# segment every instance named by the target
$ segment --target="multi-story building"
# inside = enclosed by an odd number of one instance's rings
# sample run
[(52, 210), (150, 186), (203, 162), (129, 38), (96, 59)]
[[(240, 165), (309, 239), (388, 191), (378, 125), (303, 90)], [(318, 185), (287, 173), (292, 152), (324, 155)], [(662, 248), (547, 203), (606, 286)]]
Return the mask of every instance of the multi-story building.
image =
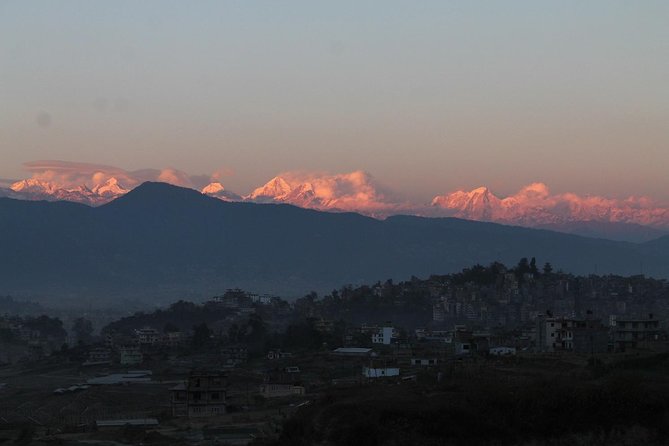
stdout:
[(572, 351), (578, 353), (600, 353), (607, 352), (609, 336), (608, 328), (602, 324), (601, 320), (595, 319), (582, 319), (541, 317), (537, 319), (536, 342), (536, 346), (537, 350), (543, 352)]
[(438, 322), (443, 322), (445, 319), (445, 312), (444, 303), (440, 301), (439, 301), (433, 304), (433, 321)]
[(647, 319), (617, 319), (616, 322), (614, 336), (614, 342), (616, 350), (621, 351), (631, 348), (645, 347), (650, 342), (659, 339), (660, 329), (659, 320), (655, 319), (651, 313)]
[(111, 363), (111, 353), (110, 349), (101, 347), (99, 348), (95, 348), (91, 349), (88, 353), (88, 358), (84, 365), (87, 365), (107, 364)]
[(389, 326), (385, 326), (379, 328), (372, 333), (372, 343), (376, 344), (380, 344), (389, 345), (392, 343), (393, 339), (397, 337), (396, 331), (393, 327)]
[(151, 345), (155, 344), (161, 340), (161, 336), (159, 331), (155, 329), (146, 327), (139, 329), (135, 330), (135, 334), (137, 339), (137, 342), (141, 345)]
[(587, 319), (583, 320), (577, 320), (573, 321), (572, 332), (571, 349), (574, 353), (589, 354), (608, 352), (609, 340), (609, 328), (603, 324), (601, 320), (595, 319)]
[(180, 331), (174, 332), (168, 332), (163, 335), (161, 339), (161, 344), (166, 347), (171, 348), (176, 348), (184, 344), (186, 337), (184, 333)]
[(305, 394), (305, 388), (302, 386), (297, 386), (289, 384), (266, 384), (261, 386), (260, 390), (260, 394), (266, 398), (284, 397), (291, 396), (299, 396)]
[(138, 347), (126, 347), (120, 349), (120, 365), (140, 365), (143, 361), (143, 355), (141, 351)]
[(226, 378), (224, 374), (220, 372), (204, 371), (194, 371), (190, 373), (187, 381), (171, 389), (172, 395), (171, 403), (173, 416), (202, 417), (207, 417), (220, 415), (226, 413)]

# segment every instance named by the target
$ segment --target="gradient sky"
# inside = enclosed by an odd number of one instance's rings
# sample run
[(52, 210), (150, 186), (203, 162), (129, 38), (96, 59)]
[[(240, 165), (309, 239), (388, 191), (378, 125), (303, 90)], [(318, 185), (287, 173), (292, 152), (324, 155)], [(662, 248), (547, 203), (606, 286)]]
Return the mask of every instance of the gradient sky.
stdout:
[(411, 198), (428, 199), (439, 193), (486, 184), (503, 196), (534, 180), (548, 183), (555, 192), (571, 191), (620, 197), (634, 194), (669, 200), (669, 1), (654, 1), (349, 1), (56, 1), (0, 0), (0, 178), (26, 178), (21, 166), (26, 161), (50, 159), (108, 164), (128, 169), (175, 167), (197, 175), (225, 169), (225, 187), (244, 193), (282, 171), (326, 171), (334, 173), (362, 169)]

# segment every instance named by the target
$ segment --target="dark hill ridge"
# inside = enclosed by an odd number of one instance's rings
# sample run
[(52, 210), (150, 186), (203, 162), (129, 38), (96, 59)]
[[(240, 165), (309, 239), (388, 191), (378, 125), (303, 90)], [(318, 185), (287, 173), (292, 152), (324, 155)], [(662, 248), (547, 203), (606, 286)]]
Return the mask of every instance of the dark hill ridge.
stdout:
[(104, 206), (94, 208), (63, 202), (29, 202), (0, 198), (0, 293), (5, 294), (99, 299), (116, 298), (134, 298), (150, 303), (185, 297), (194, 298), (212, 295), (235, 285), (256, 291), (298, 296), (312, 290), (328, 290), (346, 284), (450, 272), (478, 263), (498, 260), (511, 264), (524, 256), (536, 256), (539, 262), (550, 261), (557, 267), (576, 273), (604, 273), (637, 274), (642, 261), (647, 274), (666, 277), (669, 253), (652, 243), (640, 244), (593, 239), (553, 232), (447, 218), (439, 219), (399, 216), (382, 221), (352, 213), (326, 213), (284, 205), (223, 202), (191, 190), (160, 183), (145, 183), (126, 195)]

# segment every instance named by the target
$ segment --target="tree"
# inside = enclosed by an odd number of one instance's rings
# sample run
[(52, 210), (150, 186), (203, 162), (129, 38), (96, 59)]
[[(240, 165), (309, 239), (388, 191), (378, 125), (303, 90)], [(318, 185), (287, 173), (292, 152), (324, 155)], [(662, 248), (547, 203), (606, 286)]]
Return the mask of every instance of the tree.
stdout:
[(29, 318), (24, 321), (24, 325), (29, 328), (39, 331), (41, 336), (54, 339), (52, 340), (63, 340), (66, 338), (67, 334), (60, 319), (56, 318), (53, 318), (43, 315), (36, 318)]
[(75, 319), (73, 323), (72, 330), (75, 335), (78, 344), (89, 344), (92, 339), (93, 327), (91, 321), (86, 319), (82, 317), (78, 317), (80, 318)]
[(243, 336), (243, 334), (239, 326), (235, 323), (233, 323), (228, 330), (228, 337), (230, 342), (235, 343), (240, 342), (240, 341)]
[(264, 322), (261, 316), (255, 313), (250, 315), (247, 323), (246, 336), (249, 340), (253, 341), (264, 340), (265, 335), (267, 330)]
[(171, 333), (178, 332), (180, 331), (178, 327), (174, 324), (170, 322), (167, 322), (164, 327), (163, 331), (165, 332), (163, 333)]
[(537, 275), (539, 271), (536, 265), (536, 261), (535, 257), (532, 257), (530, 263), (529, 268), (530, 266), (530, 272), (535, 275)]
[(553, 271), (553, 267), (552, 267), (551, 263), (547, 262), (544, 265), (543, 269), (543, 273), (546, 275), (550, 275)]
[(194, 333), (192, 339), (192, 343), (194, 347), (201, 347), (209, 343), (212, 333), (206, 323), (202, 323), (193, 327)]
[(530, 268), (530, 266), (527, 257), (522, 257), (524, 258), (521, 258), (516, 268), (519, 273), (522, 274), (529, 272)]

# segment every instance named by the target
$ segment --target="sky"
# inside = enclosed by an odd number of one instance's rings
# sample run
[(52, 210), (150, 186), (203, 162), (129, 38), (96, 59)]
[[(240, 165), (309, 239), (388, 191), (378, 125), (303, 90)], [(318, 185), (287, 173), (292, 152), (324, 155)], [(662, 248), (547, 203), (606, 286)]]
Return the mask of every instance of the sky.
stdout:
[(485, 185), (505, 196), (534, 181), (546, 182), (553, 191), (619, 197), (642, 195), (668, 201), (669, 128), (669, 1), (656, 1), (391, 1), (122, 1), (59, 1), (0, 0), (0, 178), (15, 179), (31, 176), (23, 163), (50, 160), (108, 165), (127, 170), (175, 168), (193, 175), (215, 176), (229, 189), (244, 194), (281, 172), (371, 172), (376, 180), (412, 200), (427, 200), (441, 193)]

